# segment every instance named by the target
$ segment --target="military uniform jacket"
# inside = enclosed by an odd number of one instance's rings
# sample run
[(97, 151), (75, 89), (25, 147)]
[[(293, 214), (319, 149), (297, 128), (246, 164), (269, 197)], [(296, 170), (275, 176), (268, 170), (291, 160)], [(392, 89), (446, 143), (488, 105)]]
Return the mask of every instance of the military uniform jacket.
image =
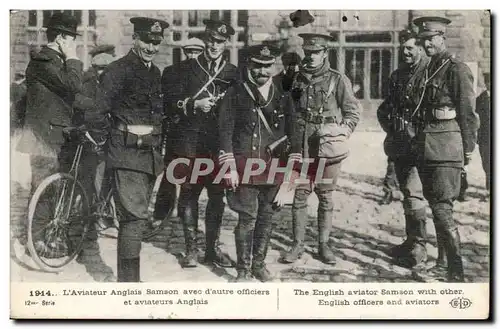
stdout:
[(377, 113), (378, 120), (382, 128), (388, 134), (384, 143), (384, 148), (387, 155), (392, 158), (405, 157), (411, 154), (411, 144), (416, 132), (417, 117), (414, 112), (418, 104), (423, 90), (421, 88), (424, 77), (424, 72), (429, 62), (429, 57), (422, 57), (416, 64), (412, 65), (404, 63), (391, 74), (387, 86), (387, 95), (382, 103), (378, 108)]
[[(443, 52), (434, 56), (430, 61), (426, 75), (427, 81), (421, 109), (424, 122), (423, 133), (417, 138), (421, 141), (419, 153), (428, 165), (461, 167), (464, 159), (464, 152), (469, 153), (473, 151), (476, 143), (476, 134), (479, 122), (475, 109), (475, 96), (473, 88), (473, 76), (468, 66), (457, 60), (447, 52)], [(447, 107), (455, 109), (457, 118), (449, 120), (437, 120), (433, 114), (433, 109), (440, 109)]]
[[(27, 87), (26, 96), (26, 101), (25, 124), (26, 128), (32, 131), (36, 138), (43, 142), (57, 152), (64, 141), (61, 129), (51, 129), (50, 123), (57, 125), (70, 126), (73, 113), (72, 105), (76, 94), (81, 91), (82, 85), (83, 65), (81, 61), (74, 59), (65, 60), (61, 54), (54, 50), (47, 47), (43, 47), (40, 52), (34, 54), (26, 70), (26, 83)], [(19, 146), (19, 151), (28, 153), (32, 153), (32, 143), (28, 142), (24, 143), (21, 139)]]
[(161, 140), (161, 122), (163, 109), (162, 105), (161, 84), (161, 71), (153, 64), (148, 68), (132, 50), (127, 55), (111, 63), (102, 74), (100, 86), (97, 90), (94, 119), (86, 118), (99, 124), (108, 124), (110, 135), (108, 154), (108, 165), (112, 168), (134, 170), (154, 175), (158, 175), (163, 168), (163, 162), (159, 150), (151, 148), (140, 149), (126, 146), (125, 141), (127, 134), (115, 128), (117, 124), (130, 125), (151, 125), (155, 127), (155, 137)]
[[(216, 155), (218, 148), (218, 102), (209, 113), (194, 109), (194, 97), (210, 78), (208, 64), (203, 54), (197, 58), (184, 61), (174, 68), (165, 71), (162, 78), (162, 89), (165, 95), (164, 105), (165, 113), (170, 120), (175, 122), (175, 134), (169, 134), (171, 149), (175, 156), (195, 157), (199, 156)], [(207, 87), (208, 91), (203, 91), (196, 99), (202, 99), (213, 95), (217, 97), (224, 94), (227, 90), (238, 78), (238, 69), (233, 65), (227, 62), (215, 80)], [(226, 60), (222, 59), (219, 66)]]
[[(293, 83), (291, 92), (295, 109), (293, 123), (294, 123), (292, 145), (292, 152), (297, 152), (302, 153), (306, 157), (315, 155), (309, 155), (307, 149), (310, 137), (308, 128), (306, 131), (306, 125), (312, 125), (305, 119), (308, 115), (328, 117), (334, 117), (337, 123), (344, 126), (347, 134), (350, 135), (354, 130), (360, 119), (361, 105), (354, 95), (351, 83), (345, 75), (335, 70), (328, 68), (321, 74), (315, 77), (309, 78), (300, 71)], [(331, 94), (326, 98), (332, 80), (335, 84)]]
[[(284, 92), (279, 80), (275, 77), (272, 82), (267, 99), (258, 91), (257, 86), (246, 79), (231, 87), (227, 93), (221, 104), (219, 121), (220, 129), (220, 145), (221, 153), (232, 153), (236, 161), (240, 181), (243, 177), (247, 159), (261, 159), (266, 162), (266, 169), (261, 175), (251, 176), (248, 185), (268, 185), (269, 168), (271, 159), (266, 152), (267, 146), (285, 135), (292, 136), (292, 121), (293, 106), (290, 95)], [(260, 107), (273, 134), (269, 133), (259, 116), (256, 107)], [(278, 185), (282, 179), (282, 175), (278, 174), (271, 185)], [(256, 101), (251, 97), (244, 85), (245, 81)], [(281, 166), (285, 167), (286, 163), (280, 162)], [(254, 171), (258, 166), (254, 163), (253, 167)]]

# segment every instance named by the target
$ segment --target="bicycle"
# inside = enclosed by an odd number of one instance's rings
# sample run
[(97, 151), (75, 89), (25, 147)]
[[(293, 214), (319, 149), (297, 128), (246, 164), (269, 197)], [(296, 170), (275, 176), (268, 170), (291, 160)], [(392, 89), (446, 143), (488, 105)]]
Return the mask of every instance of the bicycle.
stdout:
[[(63, 133), (69, 136), (76, 136), (78, 144), (69, 172), (58, 172), (47, 177), (39, 184), (30, 200), (28, 212), (28, 240), (27, 247), (34, 262), (43, 270), (49, 272), (59, 272), (77, 257), (80, 252), (91, 225), (95, 225), (98, 232), (109, 227), (101, 223), (113, 221), (113, 226), (119, 228), (116, 207), (113, 197), (113, 187), (109, 188), (103, 199), (97, 196), (93, 198), (95, 201), (90, 202), (86, 192), (78, 178), (81, 158), (85, 147), (90, 146), (97, 152), (101, 151), (106, 141), (99, 143), (94, 140), (88, 130), (83, 130), (78, 127), (63, 127)], [(162, 219), (155, 219), (158, 193), (164, 172), (156, 178), (148, 206), (148, 227), (143, 235), (143, 239), (149, 239), (159, 233), (164, 227), (167, 220), (171, 215), (172, 206)]]

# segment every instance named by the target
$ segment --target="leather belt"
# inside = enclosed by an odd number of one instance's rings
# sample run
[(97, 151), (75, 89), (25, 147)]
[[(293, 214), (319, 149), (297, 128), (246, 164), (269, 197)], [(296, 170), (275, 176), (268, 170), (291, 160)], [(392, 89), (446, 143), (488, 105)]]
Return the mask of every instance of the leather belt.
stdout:
[(134, 134), (140, 136), (147, 135), (153, 133), (155, 129), (155, 126), (151, 125), (128, 125), (121, 123), (117, 123), (114, 128), (120, 131)]
[(303, 114), (304, 121), (315, 124), (321, 124), (336, 123), (337, 121), (335, 117), (333, 116), (324, 116), (315, 114), (308, 112), (307, 112)]

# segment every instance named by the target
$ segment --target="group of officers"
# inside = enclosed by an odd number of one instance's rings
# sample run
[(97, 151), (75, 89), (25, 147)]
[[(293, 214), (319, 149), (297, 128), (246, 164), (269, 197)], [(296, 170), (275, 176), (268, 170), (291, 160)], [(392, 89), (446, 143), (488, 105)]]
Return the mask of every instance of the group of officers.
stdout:
[[(147, 223), (149, 198), (156, 178), (170, 162), (180, 160), (173, 175), (187, 180), (179, 186), (178, 213), (183, 225), (186, 252), (182, 262), (183, 267), (195, 267), (198, 263), (196, 239), (197, 235), (200, 194), (205, 187), (209, 197), (205, 213), (205, 249), (204, 262), (223, 267), (234, 267), (234, 262), (218, 248), (226, 195), (229, 207), (238, 213), (238, 223), (235, 229), (237, 282), (249, 281), (255, 278), (263, 282), (273, 280), (273, 274), (267, 269), (265, 260), (274, 223), (280, 208), (277, 199), (283, 189), (295, 192), (292, 210), (294, 244), (282, 258), (282, 262), (293, 263), (304, 254), (308, 196), (314, 191), (319, 199), (317, 215), (319, 260), (328, 264), (335, 264), (335, 254), (328, 245), (333, 214), (332, 194), (346, 151), (339, 151), (356, 128), (361, 114), (361, 107), (353, 92), (351, 83), (345, 75), (330, 68), (328, 57), (332, 36), (319, 34), (302, 34), (304, 58), (292, 53), (283, 54), (284, 71), (276, 75), (274, 69), (281, 50), (268, 43), (247, 48), (247, 62), (238, 69), (224, 55), (227, 42), (236, 31), (226, 21), (205, 20), (206, 29), (202, 39), (191, 39), (184, 49), (187, 59), (164, 69), (163, 74), (151, 61), (159, 51), (168, 23), (159, 19), (136, 17), (129, 19), (134, 26), (133, 47), (123, 58), (115, 59), (112, 46), (97, 47), (93, 53), (93, 68), (84, 74), (81, 61), (76, 56), (77, 20), (66, 13), (55, 13), (47, 26), (48, 45), (32, 56), (26, 72), (26, 109), (20, 150), (30, 154), (34, 188), (49, 174), (65, 166), (70, 148), (61, 127), (84, 124), (96, 131), (103, 132), (107, 140), (106, 165), (111, 174), (120, 224), (117, 245), (117, 278), (119, 282), (139, 282), (141, 241)], [(433, 213), (440, 253), (438, 265), (446, 267), (449, 281), (464, 281), (458, 232), (453, 217), (453, 202), (460, 188), (460, 169), (473, 150), (478, 123), (474, 110), (471, 71), (445, 50), (444, 26), (450, 21), (433, 17), (424, 17), (414, 21), (419, 31), (404, 31), (401, 39), (405, 62), (391, 76), (390, 94), (378, 111), (380, 121), (387, 134), (386, 151), (395, 155), (397, 174), (404, 194), (407, 240), (393, 251), (395, 258), (406, 266), (413, 266), (426, 261), (425, 212), (422, 198), (428, 199)], [(297, 178), (307, 157), (314, 160), (305, 171), (308, 177), (315, 177), (323, 160), (323, 178), (330, 179), (330, 183), (286, 183), (280, 178), (267, 182), (272, 157), (291, 167), (292, 178)], [(193, 183), (190, 179), (195, 159), (212, 159), (221, 167), (228, 166), (223, 185), (213, 183), (217, 170)], [(260, 159), (266, 162), (265, 171), (240, 185), (247, 159)], [(269, 146), (285, 139), (287, 147), (279, 154), (269, 152)], [(290, 15), (296, 25), (298, 19), (312, 20), (307, 12), (299, 11)], [(159, 195), (170, 189), (171, 183), (163, 179)], [(417, 180), (422, 181), (423, 195), (416, 192)], [(429, 58), (422, 55), (424, 49)]]

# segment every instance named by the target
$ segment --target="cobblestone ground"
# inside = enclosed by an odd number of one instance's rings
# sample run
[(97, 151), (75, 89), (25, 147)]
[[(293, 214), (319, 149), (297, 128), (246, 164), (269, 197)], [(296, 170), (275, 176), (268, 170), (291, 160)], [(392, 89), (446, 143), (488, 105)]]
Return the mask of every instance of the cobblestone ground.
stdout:
[[(404, 238), (404, 224), (402, 203), (398, 200), (389, 205), (378, 205), (383, 194), (381, 186), (386, 166), (386, 160), (381, 147), (384, 134), (375, 132), (356, 132), (351, 139), (351, 156), (343, 163), (343, 172), (338, 182), (338, 189), (334, 191), (335, 209), (330, 243), (337, 256), (337, 264), (333, 266), (323, 264), (314, 257), (317, 251), (316, 238), (317, 234), (315, 209), (318, 201), (313, 194), (310, 199), (309, 222), (307, 230), (307, 253), (294, 264), (285, 265), (278, 262), (281, 253), (291, 247), (292, 236), (290, 207), (282, 209), (272, 240), (272, 247), (268, 253), (269, 269), (277, 273), (277, 280), (297, 282), (418, 282), (436, 280), (422, 271), (414, 271), (394, 265), (386, 252), (390, 247), (402, 242)], [(13, 168), (11, 188), (11, 230), (13, 235), (11, 253), (11, 277), (12, 281), (71, 282), (116, 281), (116, 240), (113, 233), (99, 238), (97, 243), (86, 246), (86, 256), (67, 265), (63, 272), (55, 274), (40, 272), (15, 238), (25, 217), (29, 180), (25, 170), (26, 162), (19, 157)], [(481, 168), (479, 154), (475, 152), (469, 171), (469, 200), (455, 205), (456, 216), (462, 240), (462, 249), (467, 282), (489, 282), (489, 257), (490, 203), (485, 201), (484, 174)], [(172, 218), (166, 228), (154, 240), (143, 244), (141, 263), (141, 280), (148, 282), (200, 281), (229, 281), (236, 276), (236, 270), (207, 267), (203, 265), (189, 269), (182, 269), (178, 262), (184, 251), (182, 227), (178, 218)], [(236, 223), (235, 213), (226, 208), (220, 248), (236, 260), (236, 255), (233, 230)], [(428, 247), (431, 264), (437, 255), (434, 228), (429, 210), (427, 229), (431, 238)], [(204, 223), (200, 219), (199, 245), (201, 259), (204, 240)], [(206, 195), (202, 194), (199, 218), (203, 218)]]

